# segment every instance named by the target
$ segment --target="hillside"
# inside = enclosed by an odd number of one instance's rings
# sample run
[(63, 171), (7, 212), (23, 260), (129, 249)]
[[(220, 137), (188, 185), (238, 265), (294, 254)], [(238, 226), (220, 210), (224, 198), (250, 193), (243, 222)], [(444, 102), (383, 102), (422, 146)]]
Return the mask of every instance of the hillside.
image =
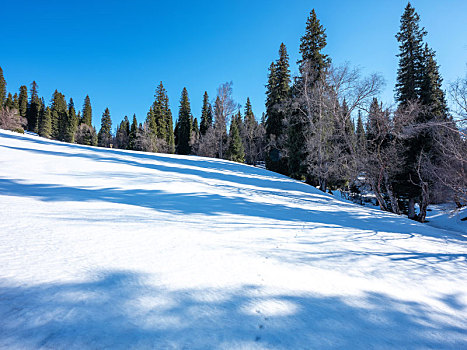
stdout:
[(68, 144), (0, 130), (0, 349), (125, 349), (129, 348), (186, 349), (236, 349), (419, 348), (456, 349), (467, 348), (467, 240), (465, 236), (420, 224), (394, 215), (340, 201), (309, 186), (263, 169), (216, 159), (104, 149)]

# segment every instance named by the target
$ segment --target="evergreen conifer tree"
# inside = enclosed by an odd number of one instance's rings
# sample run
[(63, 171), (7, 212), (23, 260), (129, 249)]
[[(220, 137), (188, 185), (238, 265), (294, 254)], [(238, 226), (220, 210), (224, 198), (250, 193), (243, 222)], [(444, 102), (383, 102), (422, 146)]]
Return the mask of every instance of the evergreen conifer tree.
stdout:
[(3, 71), (1, 67), (0, 68), (0, 109), (4, 104), (6, 99), (7, 91), (6, 85), (6, 81), (4, 78)]
[(405, 105), (409, 102), (418, 100), (420, 94), (422, 82), (423, 60), (423, 38), (426, 34), (424, 27), (420, 28), (419, 22), (420, 20), (419, 16), (409, 2), (406, 7), (400, 22), (400, 29), (396, 37), (399, 44), (400, 53), (398, 54), (399, 60), (399, 67), (397, 72), (396, 95), (396, 99), (400, 104)]
[(134, 150), (135, 148), (135, 141), (137, 136), (138, 126), (138, 125), (135, 113), (133, 116), (133, 117), (129, 133), (129, 149)]
[(206, 91), (204, 92), (203, 101), (201, 115), (200, 131), (201, 135), (205, 135), (206, 132), (211, 126), (212, 128), (213, 118), (212, 106), (209, 102), (209, 98), (207, 93)]
[(51, 138), (52, 130), (52, 113), (50, 108), (46, 106), (41, 112), (41, 120), (39, 130), (39, 135), (46, 138)]
[(329, 66), (330, 60), (328, 56), (322, 53), (322, 51), (327, 45), (325, 29), (318, 20), (314, 9), (311, 12), (306, 24), (305, 35), (301, 37), (300, 50), (301, 58), (297, 62), (302, 71), (306, 66), (310, 66), (306, 69), (311, 69), (315, 74), (316, 81), (320, 78), (320, 74)]
[(14, 108), (19, 111), (19, 102), (18, 95), (16, 92), (13, 96), (13, 108)]
[(65, 96), (56, 89), (53, 94), (51, 105), (52, 119), (52, 138), (63, 141), (65, 137), (65, 131), (67, 123), (68, 115), (68, 109), (66, 101)]
[(15, 108), (14, 99), (13, 101), (13, 97), (10, 92), (9, 94), (8, 92), (8, 95), (4, 103), (4, 106), (10, 109), (11, 109)]
[(266, 96), (266, 120), (265, 124), (266, 130), (266, 137), (270, 145), (266, 158), (266, 167), (271, 170), (282, 173), (287, 173), (287, 159), (283, 157), (279, 156), (285, 146), (281, 137), (286, 134), (286, 128), (284, 124), (286, 114), (284, 111), (285, 103), (290, 96), (290, 81), (289, 59), (286, 47), (282, 42), (279, 49), (279, 56), (278, 60), (270, 64)]
[(178, 118), (177, 153), (186, 155), (191, 153), (191, 146), (190, 142), (192, 129), (192, 120), (191, 109), (187, 91), (185, 87), (183, 89), (180, 101), (179, 116)]
[(74, 106), (74, 103), (72, 98), (71, 97), (68, 106), (68, 113), (66, 114), (66, 118), (64, 128), (64, 132), (63, 139), (65, 142), (74, 143), (75, 139), (75, 135), (78, 125), (78, 120)]
[(37, 87), (38, 87), (37, 83), (34, 80), (31, 84), (31, 95), (29, 103), (27, 106), (26, 116), (28, 124), (28, 130), (34, 132), (38, 132), (38, 122), (39, 122), (41, 102), (38, 93)]
[(26, 118), (27, 116), (28, 96), (27, 86), (22, 85), (19, 91), (20, 91), (18, 99), (18, 108), (20, 116)]
[[(307, 110), (303, 96), (310, 97), (310, 92), (316, 89), (318, 84), (324, 85), (324, 74), (330, 63), (330, 58), (322, 52), (327, 43), (325, 30), (318, 20), (314, 8), (308, 17), (304, 36), (302, 36), (300, 47), (301, 59), (297, 61), (301, 75), (296, 80), (291, 92), (292, 98), (297, 102), (290, 112), (287, 146), (288, 150), (288, 171), (291, 176), (298, 179), (306, 178), (309, 183), (307, 162), (313, 164), (319, 174), (316, 180), (319, 184), (321, 189), (325, 192), (327, 180), (321, 176), (325, 173), (324, 166), (329, 156), (329, 146), (326, 141), (318, 141), (322, 145), (317, 148), (317, 152), (311, 155), (314, 159), (308, 159), (310, 155), (307, 151), (307, 140), (311, 135), (317, 140), (326, 140), (331, 133), (333, 126), (333, 122), (331, 116), (320, 112), (321, 108), (318, 101), (312, 101), (315, 105), (312, 109), (312, 115), (305, 115), (300, 111)], [(314, 130), (310, 132), (310, 122), (313, 122)]]
[[(230, 160), (243, 163), (245, 160), (245, 155), (242, 141), (240, 135), (238, 124), (239, 119), (236, 117), (232, 119), (230, 127), (229, 138), (229, 142), (227, 152), (227, 158)], [(241, 120), (241, 114), (240, 116), (240, 122)]]
[(101, 129), (99, 130), (98, 137), (98, 146), (101, 147), (110, 147), (110, 146), (112, 142), (112, 136), (111, 131), (112, 123), (109, 109), (107, 108), (106, 108), (102, 116), (101, 121)]
[(86, 95), (83, 106), (83, 112), (82, 116), (81, 123), (87, 124), (90, 127), (92, 127), (92, 110), (91, 103), (90, 99), (88, 95)]

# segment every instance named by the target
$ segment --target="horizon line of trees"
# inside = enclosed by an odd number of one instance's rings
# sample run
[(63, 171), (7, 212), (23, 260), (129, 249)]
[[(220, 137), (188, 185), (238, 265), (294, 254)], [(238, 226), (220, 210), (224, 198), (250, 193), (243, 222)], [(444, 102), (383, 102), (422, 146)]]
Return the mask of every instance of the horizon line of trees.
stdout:
[(140, 151), (199, 155), (253, 164), (264, 161), (267, 169), (295, 178), (326, 191), (340, 189), (355, 197), (366, 187), (374, 193), (381, 209), (399, 214), (407, 214), (409, 218), (424, 222), (429, 204), (452, 199), (459, 206), (467, 203), (467, 77), (450, 84), (450, 93), (455, 109), (449, 110), (434, 52), (424, 40), (426, 33), (414, 8), (409, 2), (401, 16), (400, 29), (396, 36), (399, 46), (399, 65), (395, 90), (396, 108), (386, 107), (377, 99), (384, 82), (380, 75), (362, 76), (359, 70), (347, 64), (336, 66), (324, 51), (327, 44), (326, 31), (313, 9), (308, 17), (304, 34), (301, 38), (297, 76), (291, 76), (289, 58), (285, 44), (281, 42), (278, 59), (270, 64), (266, 89), (266, 112), (258, 122), (248, 97), (243, 112), (232, 96), (232, 82), (219, 85), (214, 101), (204, 92), (200, 121), (193, 116), (187, 89), (183, 88), (179, 103), (178, 117), (174, 124), (167, 93), (162, 82), (155, 88), (155, 98), (143, 122), (138, 123), (134, 114), (131, 122), (126, 115), (112, 134), (112, 122), (109, 109), (103, 111), (99, 133), (92, 124), (92, 110), (90, 98), (86, 96), (81, 111), (76, 112), (72, 98), (67, 102), (63, 94), (55, 90), (49, 105), (38, 94), (38, 86), (34, 80), (29, 90), (23, 85), (16, 94), (7, 93), (3, 72), (0, 66), (0, 127), (20, 131), (24, 128), (41, 136), (67, 142)]

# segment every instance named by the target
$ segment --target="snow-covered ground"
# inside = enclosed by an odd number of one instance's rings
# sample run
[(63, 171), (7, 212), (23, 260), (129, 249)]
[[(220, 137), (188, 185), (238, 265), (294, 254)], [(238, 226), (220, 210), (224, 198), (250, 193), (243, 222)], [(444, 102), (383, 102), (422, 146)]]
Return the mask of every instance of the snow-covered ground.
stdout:
[(304, 184), (262, 169), (215, 159), (92, 148), (46, 140), (36, 136), (0, 131), (0, 348), (5, 349), (207, 349), (211, 348), (228, 349), (389, 349), (467, 349), (467, 239), (461, 233), (434, 228), (383, 212), (341, 201)]

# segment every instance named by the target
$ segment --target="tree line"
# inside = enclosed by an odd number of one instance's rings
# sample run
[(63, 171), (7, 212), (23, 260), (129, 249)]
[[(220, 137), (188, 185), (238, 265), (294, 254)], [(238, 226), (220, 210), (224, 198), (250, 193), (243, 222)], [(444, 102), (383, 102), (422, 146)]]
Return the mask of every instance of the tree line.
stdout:
[(385, 106), (377, 99), (384, 82), (378, 74), (363, 76), (359, 70), (348, 64), (337, 66), (325, 52), (327, 41), (326, 31), (313, 9), (307, 19), (305, 33), (301, 38), (297, 76), (291, 76), (289, 58), (285, 43), (280, 44), (278, 58), (269, 67), (266, 89), (266, 112), (258, 122), (248, 98), (243, 109), (232, 99), (232, 82), (218, 86), (216, 98), (212, 101), (204, 92), (200, 121), (193, 117), (187, 88), (182, 89), (175, 126), (167, 93), (162, 82), (156, 88), (154, 101), (143, 122), (138, 123), (134, 114), (131, 122), (126, 115), (113, 134), (109, 108), (103, 111), (99, 133), (92, 124), (92, 110), (90, 98), (86, 95), (82, 110), (77, 113), (72, 98), (67, 102), (64, 95), (56, 90), (48, 106), (39, 96), (36, 82), (32, 83), (29, 90), (24, 85), (13, 95), (6, 90), (6, 83), (0, 67), (0, 127), (20, 131), (24, 128), (45, 137), (67, 142), (142, 151), (200, 155), (254, 164), (265, 161), (266, 168), (303, 181), (324, 191), (342, 190), (354, 197), (364, 188), (370, 188), (381, 209), (399, 214), (404, 213), (410, 218), (424, 222), (429, 204), (453, 199), (459, 206), (467, 203), (467, 141), (465, 125), (467, 117), (467, 77), (451, 83), (449, 91), (455, 106), (449, 111), (435, 54), (424, 40), (426, 33), (414, 8), (409, 2), (402, 15), (396, 39), (399, 44), (399, 64), (395, 89), (395, 107)]

